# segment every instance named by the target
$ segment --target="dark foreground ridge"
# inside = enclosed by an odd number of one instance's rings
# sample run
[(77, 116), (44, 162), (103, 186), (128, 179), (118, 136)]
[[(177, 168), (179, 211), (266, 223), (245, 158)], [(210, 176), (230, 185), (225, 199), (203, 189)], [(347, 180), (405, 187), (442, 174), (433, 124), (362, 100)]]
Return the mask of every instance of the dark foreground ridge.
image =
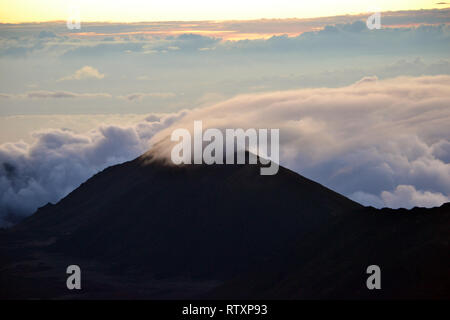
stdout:
[[(450, 204), (431, 209), (391, 210), (364, 207), (334, 192), (283, 167), (273, 176), (260, 176), (259, 165), (208, 165), (169, 166), (157, 161), (148, 161), (151, 155), (147, 154), (132, 161), (110, 167), (95, 175), (55, 205), (49, 204), (15, 227), (0, 233), (0, 298), (145, 298), (149, 299), (184, 298), (269, 298), (274, 299), (319, 298), (450, 298), (448, 229), (450, 225)], [(66, 289), (66, 267), (73, 263), (82, 268), (82, 291)], [(382, 273), (382, 290), (368, 290), (366, 286), (366, 267), (372, 264), (380, 265)]]

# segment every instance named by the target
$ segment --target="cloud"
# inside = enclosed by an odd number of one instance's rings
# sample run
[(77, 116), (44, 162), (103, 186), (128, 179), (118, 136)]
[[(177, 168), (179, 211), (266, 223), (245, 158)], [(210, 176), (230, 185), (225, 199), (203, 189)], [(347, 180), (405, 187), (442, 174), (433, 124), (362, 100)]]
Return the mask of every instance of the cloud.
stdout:
[(139, 101), (146, 97), (150, 97), (163, 99), (175, 97), (175, 94), (170, 92), (154, 92), (152, 93), (133, 93), (123, 96), (119, 96), (119, 98), (131, 101)]
[[(186, 34), (185, 23), (173, 23), (160, 25), (150, 24), (118, 24), (98, 23), (94, 25), (86, 24), (90, 32), (73, 33), (60, 25), (17, 25), (13, 28), (3, 27), (1, 37), (0, 56), (18, 57), (29, 56), (56, 56), (72, 59), (87, 57), (115, 58), (132, 54), (165, 54), (177, 56), (183, 53), (191, 54), (201, 52), (205, 55), (229, 54), (230, 50), (237, 52), (256, 53), (262, 50), (273, 52), (295, 52), (300, 55), (311, 57), (328, 52), (331, 47), (334, 54), (345, 54), (351, 56), (389, 54), (396, 55), (413, 53), (420, 55), (438, 50), (447, 52), (449, 48), (449, 9), (433, 10), (393, 12), (382, 12), (382, 30), (369, 30), (364, 23), (369, 14), (352, 16), (341, 16), (316, 19), (300, 19), (217, 22), (196, 22), (192, 27), (194, 33)], [(35, 37), (40, 29), (45, 36), (53, 32), (57, 37)], [(59, 80), (75, 80), (78, 75), (72, 74)], [(152, 28), (160, 28), (153, 33)], [(97, 76), (103, 75), (99, 71)]]
[(84, 66), (73, 74), (66, 77), (61, 78), (59, 81), (73, 80), (94, 79), (102, 79), (106, 76), (105, 75), (101, 73), (96, 69), (90, 66)]
[(55, 38), (56, 36), (55, 32), (49, 31), (44, 30), (39, 33), (38, 38)]
[(25, 97), (34, 99), (34, 98), (38, 99), (47, 98), (54, 98), (58, 99), (63, 98), (110, 98), (111, 96), (110, 94), (104, 93), (78, 93), (63, 91), (33, 91), (25, 94)]
[(366, 76), (356, 82), (355, 85), (361, 85), (370, 84), (374, 83), (378, 81), (378, 77), (374, 76)]
[[(78, 93), (66, 91), (48, 91), (43, 90), (39, 91), (32, 91), (21, 94), (12, 94), (0, 93), (0, 99), (65, 99), (88, 98), (112, 98), (113, 96), (108, 93)], [(162, 99), (166, 99), (175, 97), (177, 95), (175, 93), (167, 92), (155, 92), (151, 93), (132, 93), (125, 95), (120, 95), (116, 98), (132, 101), (140, 101), (147, 97)]]
[(169, 156), (172, 146), (166, 139), (176, 127), (192, 130), (193, 120), (203, 120), (203, 128), (280, 128), (280, 160), (282, 165), (367, 205), (402, 207), (439, 205), (450, 198), (450, 129), (448, 125), (450, 118), (450, 76), (436, 76), (406, 77), (373, 81), (364, 81), (340, 88), (317, 88), (241, 95), (207, 107), (170, 114), (149, 115), (136, 123), (129, 126), (103, 125), (84, 134), (62, 129), (46, 130), (35, 133), (33, 143), (16, 142), (0, 145), (0, 218), (4, 225), (11, 224), (48, 202), (55, 202), (95, 173), (110, 165), (132, 159), (159, 142), (160, 156)]
[[(402, 77), (380, 81), (373, 77), (367, 77), (350, 86), (338, 88), (320, 88), (242, 95), (206, 108), (196, 109), (190, 112), (180, 121), (152, 137), (152, 144), (162, 141), (159, 145), (161, 156), (168, 157), (172, 146), (167, 138), (175, 128), (185, 128), (191, 131), (194, 120), (202, 120), (204, 129), (211, 127), (222, 129), (231, 128), (280, 128), (280, 158), (281, 164), (367, 205), (381, 207), (395, 204), (389, 194), (398, 195), (398, 186), (407, 185), (419, 190), (412, 199), (398, 198), (396, 205), (409, 207), (413, 204), (433, 205), (446, 201), (450, 192), (450, 129), (448, 125), (450, 118), (450, 95), (450, 76)], [(426, 197), (430, 198), (429, 202), (424, 201)]]
[(7, 143), (0, 145), (0, 226), (5, 226), (13, 224), (22, 218), (32, 213), (39, 207), (49, 202), (55, 202), (62, 198), (94, 174), (108, 166), (133, 159), (148, 150), (150, 138), (158, 131), (168, 126), (185, 114), (182, 112), (178, 114), (150, 115), (133, 125), (126, 126), (110, 125), (101, 125), (95, 129), (83, 134), (66, 129), (51, 129), (43, 130), (33, 133), (34, 141), (30, 143), (21, 142), (13, 143)]
[(441, 193), (434, 193), (427, 191), (425, 192), (421, 191), (417, 191), (414, 186), (408, 185), (399, 185), (393, 192), (385, 191), (382, 192), (381, 197), (387, 206), (393, 208), (397, 208), (402, 207), (411, 208), (415, 206), (424, 207), (429, 207), (440, 206), (442, 203), (450, 201), (450, 197), (445, 196)]
[[(198, 35), (209, 35), (213, 37), (225, 39), (244, 39), (267, 38), (273, 35), (287, 34), (293, 36), (306, 32), (320, 29), (328, 25), (331, 26), (350, 23), (357, 21), (365, 21), (370, 13), (354, 15), (347, 15), (300, 19), (293, 18), (289, 19), (263, 19), (243, 21), (197, 21), (189, 23), (189, 30)], [(164, 37), (177, 35), (185, 32), (187, 22), (151, 22), (129, 23), (113, 23), (83, 22), (83, 28), (78, 32), (74, 30), (68, 30), (64, 23), (32, 23), (1, 26), (10, 33), (15, 32), (21, 35), (36, 37), (37, 33), (42, 30), (63, 36), (67, 35), (88, 38), (97, 38), (103, 41), (112, 41), (130, 39), (147, 40), (151, 37)], [(389, 26), (448, 23), (450, 10), (446, 8), (441, 9), (417, 10), (407, 10), (382, 13), (382, 22), (384, 26)], [(436, 4), (446, 4), (446, 2), (439, 2)]]
[(8, 94), (0, 93), (0, 98), (10, 99), (65, 99), (86, 98), (111, 98), (112, 96), (107, 93), (77, 93), (66, 91), (48, 91), (42, 90), (40, 91), (32, 91), (22, 94)]

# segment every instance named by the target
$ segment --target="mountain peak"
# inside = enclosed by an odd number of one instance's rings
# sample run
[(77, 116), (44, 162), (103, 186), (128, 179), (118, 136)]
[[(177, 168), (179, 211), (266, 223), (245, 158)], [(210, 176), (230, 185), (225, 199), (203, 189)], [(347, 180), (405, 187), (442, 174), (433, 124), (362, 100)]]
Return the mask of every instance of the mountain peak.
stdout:
[[(111, 276), (121, 292), (135, 296), (161, 298), (152, 288), (156, 281), (168, 297), (195, 296), (210, 293), (210, 297), (330, 297), (349, 296), (366, 297), (365, 292), (356, 287), (368, 264), (381, 263), (387, 270), (403, 263), (421, 269), (431, 270), (437, 260), (448, 254), (440, 236), (429, 232), (430, 228), (444, 229), (449, 223), (449, 205), (424, 211), (439, 214), (423, 215), (421, 209), (412, 210), (413, 214), (399, 215), (396, 210), (387, 214), (378, 214), (386, 211), (365, 207), (323, 186), (281, 166), (276, 175), (260, 175), (260, 164), (206, 165), (187, 165), (175, 166), (163, 161), (150, 152), (134, 160), (110, 167), (96, 174), (58, 203), (42, 207), (33, 215), (3, 235), (0, 252), (12, 252), (13, 257), (24, 256), (39, 249), (41, 264), (54, 263), (58, 265), (74, 261), (88, 266), (88, 272), (97, 273), (102, 270), (100, 277)], [(423, 288), (411, 288), (406, 280), (405, 289), (387, 288), (383, 294), (421, 292)], [(130, 287), (130, 280), (153, 284), (141, 288), (142, 295), (135, 293)], [(331, 273), (336, 281), (329, 284), (327, 292), (321, 286)], [(284, 281), (289, 281), (299, 286), (299, 291), (293, 294)], [(436, 244), (437, 251), (424, 250), (424, 243)], [(110, 293), (99, 293), (95, 286), (88, 292), (110, 298)], [(411, 252), (422, 257), (421, 265), (410, 255), (401, 252)], [(345, 274), (344, 285), (339, 286), (340, 274)]]

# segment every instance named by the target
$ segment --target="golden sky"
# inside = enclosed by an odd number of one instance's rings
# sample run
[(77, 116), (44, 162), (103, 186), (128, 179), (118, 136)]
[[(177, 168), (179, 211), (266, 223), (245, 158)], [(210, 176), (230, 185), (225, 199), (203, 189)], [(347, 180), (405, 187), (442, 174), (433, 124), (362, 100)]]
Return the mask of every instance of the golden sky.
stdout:
[(448, 7), (450, 4), (437, 4), (446, 1), (436, 0), (308, 0), (260, 0), (256, 1), (236, 0), (193, 0), (189, 1), (180, 0), (76, 0), (63, 1), (59, 0), (0, 0), (0, 23), (39, 22), (61, 20), (66, 20), (78, 11), (81, 21), (88, 22), (98, 21), (121, 22), (160, 21), (188, 21), (211, 20), (244, 20), (266, 18), (307, 18), (369, 12), (379, 9), (386, 11), (427, 9)]

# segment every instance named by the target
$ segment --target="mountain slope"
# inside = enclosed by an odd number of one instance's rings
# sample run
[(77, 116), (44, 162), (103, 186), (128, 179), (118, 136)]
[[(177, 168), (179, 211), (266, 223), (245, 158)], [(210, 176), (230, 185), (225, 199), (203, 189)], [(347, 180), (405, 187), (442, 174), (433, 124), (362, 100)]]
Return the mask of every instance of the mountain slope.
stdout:
[(320, 185), (284, 168), (280, 168), (278, 175), (261, 177), (258, 165), (197, 165), (178, 167), (168, 166), (158, 162), (147, 161), (151, 155), (144, 155), (136, 160), (109, 168), (94, 176), (56, 205), (49, 205), (41, 209), (16, 229), (44, 232), (57, 237), (54, 247), (76, 256), (114, 261), (122, 267), (138, 266), (144, 271), (163, 276), (184, 276), (188, 274), (195, 277), (226, 278), (264, 260), (267, 256), (276, 252), (288, 241), (298, 234), (316, 227), (334, 217), (361, 208), (358, 204)]
[[(108, 168), (92, 177), (55, 205), (48, 204), (14, 228), (0, 233), (0, 297), (65, 297), (68, 293), (65, 287), (65, 266), (78, 263), (86, 276), (82, 294), (84, 298), (126, 297), (151, 298), (210, 297), (331, 298), (335, 297), (366, 298), (364, 274), (367, 264), (383, 263), (383, 268), (394, 271), (396, 265), (417, 265), (416, 257), (420, 257), (425, 270), (434, 269), (442, 279), (448, 264), (442, 262), (448, 253), (449, 210), (447, 206), (438, 212), (425, 209), (425, 213), (384, 213), (372, 208), (366, 208), (334, 192), (283, 167), (273, 176), (260, 176), (260, 165), (206, 165), (170, 166), (153, 159), (150, 152), (134, 160)], [(410, 290), (425, 290), (421, 296), (432, 297), (448, 294), (448, 281), (439, 283), (432, 277), (425, 275), (419, 279), (427, 285), (415, 287), (407, 283), (403, 288), (383, 291), (386, 296), (402, 297)]]
[[(254, 298), (273, 299), (356, 299), (414, 299), (427, 298), (450, 299), (450, 267), (449, 246), (450, 202), (438, 208), (415, 208), (411, 210), (363, 208), (350, 217), (345, 216), (328, 224), (319, 232), (308, 233), (300, 236), (292, 246), (281, 257), (277, 257), (251, 272), (243, 274), (213, 290), (208, 297), (243, 299)], [(366, 281), (369, 276), (365, 271), (369, 265), (378, 265), (381, 270), (381, 290), (367, 290)]]

